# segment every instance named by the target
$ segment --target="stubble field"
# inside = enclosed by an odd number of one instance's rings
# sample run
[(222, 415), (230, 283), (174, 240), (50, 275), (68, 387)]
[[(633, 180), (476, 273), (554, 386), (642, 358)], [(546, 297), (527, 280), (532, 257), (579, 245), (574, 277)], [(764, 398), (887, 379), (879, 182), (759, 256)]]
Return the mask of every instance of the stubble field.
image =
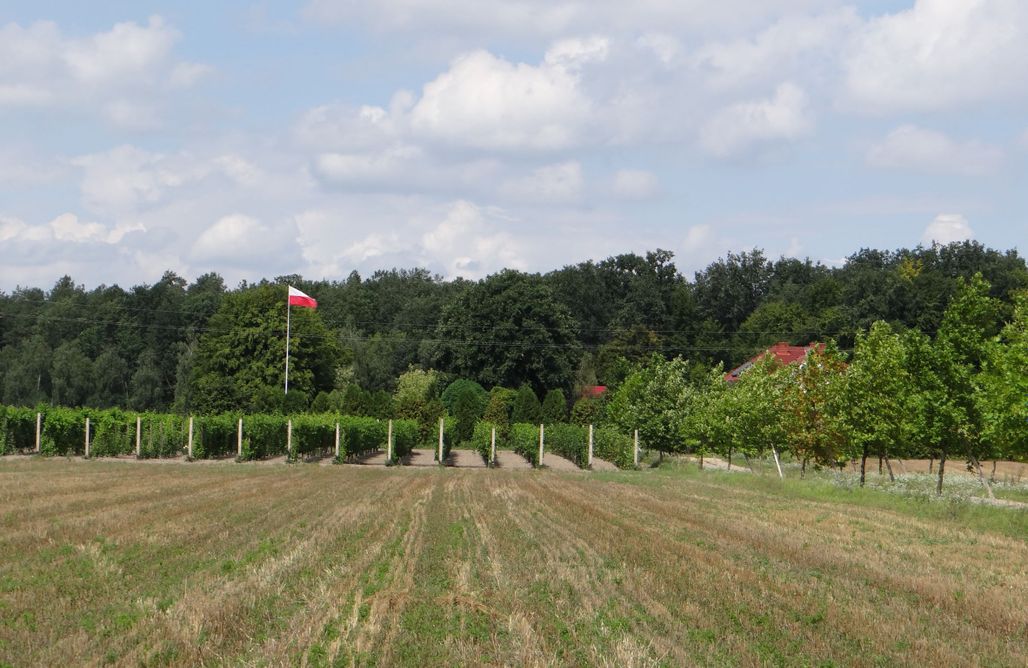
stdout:
[(608, 473), (301, 465), (273, 467), (27, 460), (0, 462), (0, 665), (581, 665), (1024, 665), (1028, 657), (1028, 519), (1022, 510), (947, 505), (751, 476), (685, 470)]

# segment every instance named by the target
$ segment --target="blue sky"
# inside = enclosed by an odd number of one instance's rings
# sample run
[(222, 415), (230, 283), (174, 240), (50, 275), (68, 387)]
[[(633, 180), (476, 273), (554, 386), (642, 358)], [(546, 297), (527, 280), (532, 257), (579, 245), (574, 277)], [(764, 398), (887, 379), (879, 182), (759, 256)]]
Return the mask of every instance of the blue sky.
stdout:
[(669, 248), (686, 274), (729, 251), (752, 248), (835, 263), (861, 247), (894, 248), (971, 238), (1001, 249), (1022, 247), (1028, 231), (1028, 4), (1018, 0), (838, 2), (834, 0), (664, 0), (569, 2), (561, 0), (311, 0), (307, 2), (42, 3), (13, 1), (0, 10), (0, 289), (50, 285), (65, 272), (86, 285), (151, 282), (169, 268), (190, 279), (212, 269), (234, 282), (289, 273), (328, 279), (390, 267), (425, 266), (445, 276), (479, 277), (507, 266), (537, 271), (626, 251)]

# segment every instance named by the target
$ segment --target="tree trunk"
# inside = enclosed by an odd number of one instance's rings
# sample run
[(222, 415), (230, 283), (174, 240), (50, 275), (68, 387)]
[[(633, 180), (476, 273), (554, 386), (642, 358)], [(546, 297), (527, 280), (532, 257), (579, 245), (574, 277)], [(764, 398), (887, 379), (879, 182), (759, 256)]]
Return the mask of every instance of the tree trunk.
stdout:
[(972, 460), (977, 470), (980, 481), (986, 489), (990, 499), (995, 500), (992, 488), (989, 482), (985, 479), (981, 465), (977, 457), (972, 456)]
[(888, 457), (886, 456), (884, 460), (885, 462), (890, 479), (891, 482), (895, 482), (894, 474)]
[(729, 448), (728, 451), (727, 470), (731, 471), (732, 459), (732, 448)]
[(755, 473), (755, 472), (752, 467), (752, 465), (748, 457), (748, 455), (744, 450), (744, 459), (747, 465), (747, 466), (751, 473)]
[(883, 456), (881, 452), (879, 452), (878, 459), (878, 467), (879, 471), (878, 472), (880, 476), (883, 474)]
[(931, 454), (929, 460), (929, 468), (928, 472), (930, 475), (933, 471), (934, 459), (934, 454)]
[(700, 454), (699, 461), (699, 469), (703, 471), (704, 459), (702, 451)]
[(808, 459), (809, 458), (805, 457), (802, 459), (801, 468), (801, 479), (805, 477), (805, 472)]
[(990, 482), (995, 482), (996, 471), (997, 465), (997, 460), (993, 459), (992, 471), (990, 477)]
[(863, 447), (860, 468), (860, 485), (862, 488), (865, 484), (866, 468), (866, 463), (868, 455), (868, 446), (865, 444)]
[(941, 496), (942, 492), (944, 476), (944, 471), (946, 459), (946, 451), (944, 447), (941, 452), (938, 471), (937, 494)]

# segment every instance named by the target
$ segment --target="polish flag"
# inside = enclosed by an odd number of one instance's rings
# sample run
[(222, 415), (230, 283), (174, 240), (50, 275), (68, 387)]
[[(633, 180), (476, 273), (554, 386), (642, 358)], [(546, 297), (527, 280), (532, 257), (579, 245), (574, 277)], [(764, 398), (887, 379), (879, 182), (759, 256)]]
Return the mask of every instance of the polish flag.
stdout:
[(308, 308), (317, 308), (317, 301), (303, 292), (289, 285), (288, 290), (288, 304), (291, 306), (296, 306)]

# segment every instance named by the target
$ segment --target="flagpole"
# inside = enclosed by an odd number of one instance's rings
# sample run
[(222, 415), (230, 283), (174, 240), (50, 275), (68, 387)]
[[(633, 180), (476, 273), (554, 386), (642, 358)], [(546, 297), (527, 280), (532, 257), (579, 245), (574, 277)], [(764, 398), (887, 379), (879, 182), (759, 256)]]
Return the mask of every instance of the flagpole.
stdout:
[(286, 340), (285, 363), (285, 394), (288, 394), (289, 380), (289, 358), (290, 336), (291, 316), (290, 301), (287, 290), (287, 333)]

